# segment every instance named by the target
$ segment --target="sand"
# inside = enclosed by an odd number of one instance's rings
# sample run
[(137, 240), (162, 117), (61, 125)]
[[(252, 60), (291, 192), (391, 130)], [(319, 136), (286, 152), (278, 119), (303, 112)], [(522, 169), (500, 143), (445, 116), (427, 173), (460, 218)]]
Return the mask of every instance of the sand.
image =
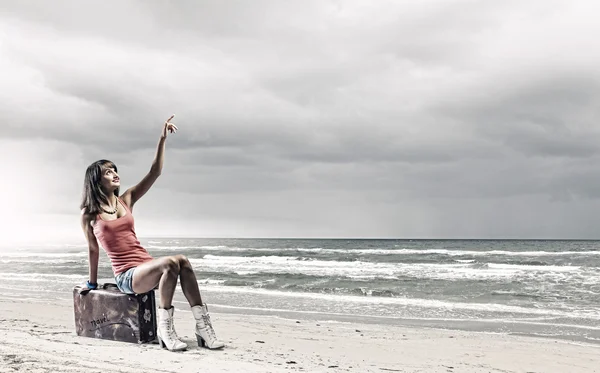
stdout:
[(600, 372), (600, 345), (584, 344), (550, 339), (493, 334), (353, 323), (335, 323), (281, 318), (270, 316), (246, 316), (211, 312), (217, 335), (227, 343), (225, 350), (215, 351), (198, 348), (193, 333), (193, 320), (190, 312), (183, 309), (176, 310), (175, 320), (178, 333), (189, 346), (188, 351), (175, 353), (160, 348), (155, 344), (142, 345), (80, 337), (75, 334), (72, 303), (58, 300), (49, 305), (26, 300), (1, 300), (0, 305), (0, 372), (129, 372), (380, 372), (524, 372), (548, 373), (553, 372)]

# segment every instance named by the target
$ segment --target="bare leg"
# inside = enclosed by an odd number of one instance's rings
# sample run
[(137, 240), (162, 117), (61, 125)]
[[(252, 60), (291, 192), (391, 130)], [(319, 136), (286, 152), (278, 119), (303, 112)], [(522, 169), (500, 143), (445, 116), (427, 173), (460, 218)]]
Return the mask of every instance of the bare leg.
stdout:
[(182, 290), (191, 307), (198, 305), (202, 306), (202, 301), (196, 277), (191, 264), (187, 258), (183, 255), (177, 255), (176, 257), (178, 260), (180, 271), (179, 273)]
[(145, 293), (155, 288), (157, 284), (159, 285), (160, 303), (159, 307), (165, 309), (170, 309), (180, 270), (179, 258), (175, 256), (160, 258), (144, 263), (137, 267), (134, 273), (132, 281), (132, 288), (137, 294)]

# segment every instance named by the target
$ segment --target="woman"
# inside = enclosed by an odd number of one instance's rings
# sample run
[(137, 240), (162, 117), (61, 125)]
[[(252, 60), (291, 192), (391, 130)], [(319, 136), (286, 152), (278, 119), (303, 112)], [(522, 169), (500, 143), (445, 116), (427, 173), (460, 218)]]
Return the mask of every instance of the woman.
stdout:
[(217, 339), (211, 323), (206, 304), (202, 303), (197, 281), (192, 266), (185, 256), (179, 255), (157, 258), (153, 258), (140, 244), (136, 236), (132, 211), (135, 204), (152, 186), (161, 173), (163, 164), (165, 143), (169, 133), (176, 133), (177, 127), (171, 122), (173, 115), (164, 124), (153, 163), (149, 172), (138, 184), (132, 187), (119, 196), (120, 181), (116, 167), (111, 161), (101, 160), (90, 165), (86, 170), (81, 208), (82, 212), (81, 225), (89, 246), (89, 279), (86, 285), (92, 290), (97, 288), (97, 274), (100, 243), (110, 259), (117, 286), (123, 293), (145, 293), (159, 286), (160, 302), (158, 312), (158, 328), (157, 335), (160, 345), (172, 351), (184, 350), (188, 346), (177, 337), (173, 322), (174, 308), (172, 304), (173, 295), (179, 278), (183, 292), (191, 307), (196, 323), (196, 334), (199, 346), (215, 349), (224, 347), (224, 343)]

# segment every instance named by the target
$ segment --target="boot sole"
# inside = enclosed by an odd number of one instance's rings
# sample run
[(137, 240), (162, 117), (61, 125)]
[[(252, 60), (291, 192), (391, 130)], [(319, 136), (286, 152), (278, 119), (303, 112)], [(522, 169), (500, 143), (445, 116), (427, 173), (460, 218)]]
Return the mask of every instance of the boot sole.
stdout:
[(196, 334), (198, 345), (200, 347), (202, 347), (213, 350), (223, 349), (226, 346), (221, 346), (213, 348), (209, 348), (205, 341), (204, 340), (200, 335)]
[(176, 349), (169, 349), (164, 342), (159, 336), (158, 338), (159, 346), (162, 348), (166, 349), (170, 351), (176, 352), (180, 351), (184, 351), (187, 350), (187, 346), (182, 348)]

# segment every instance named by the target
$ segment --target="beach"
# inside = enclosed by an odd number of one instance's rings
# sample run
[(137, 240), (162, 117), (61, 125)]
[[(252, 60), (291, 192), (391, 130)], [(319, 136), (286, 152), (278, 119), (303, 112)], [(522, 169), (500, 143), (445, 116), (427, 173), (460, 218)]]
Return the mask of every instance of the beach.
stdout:
[(279, 317), (221, 313), (210, 312), (218, 335), (228, 344), (221, 352), (198, 348), (193, 333), (193, 319), (183, 306), (175, 312), (175, 324), (179, 335), (189, 346), (188, 351), (175, 353), (162, 349), (156, 344), (137, 344), (82, 337), (75, 335), (72, 301), (60, 300), (45, 303), (37, 300), (0, 300), (0, 327), (3, 340), (0, 344), (0, 372), (60, 372), (288, 372), (293, 371), (316, 372), (523, 372), (549, 373), (554, 372), (600, 372), (600, 345), (536, 337), (516, 336), (504, 334), (433, 329), (359, 323), (293, 319)]

